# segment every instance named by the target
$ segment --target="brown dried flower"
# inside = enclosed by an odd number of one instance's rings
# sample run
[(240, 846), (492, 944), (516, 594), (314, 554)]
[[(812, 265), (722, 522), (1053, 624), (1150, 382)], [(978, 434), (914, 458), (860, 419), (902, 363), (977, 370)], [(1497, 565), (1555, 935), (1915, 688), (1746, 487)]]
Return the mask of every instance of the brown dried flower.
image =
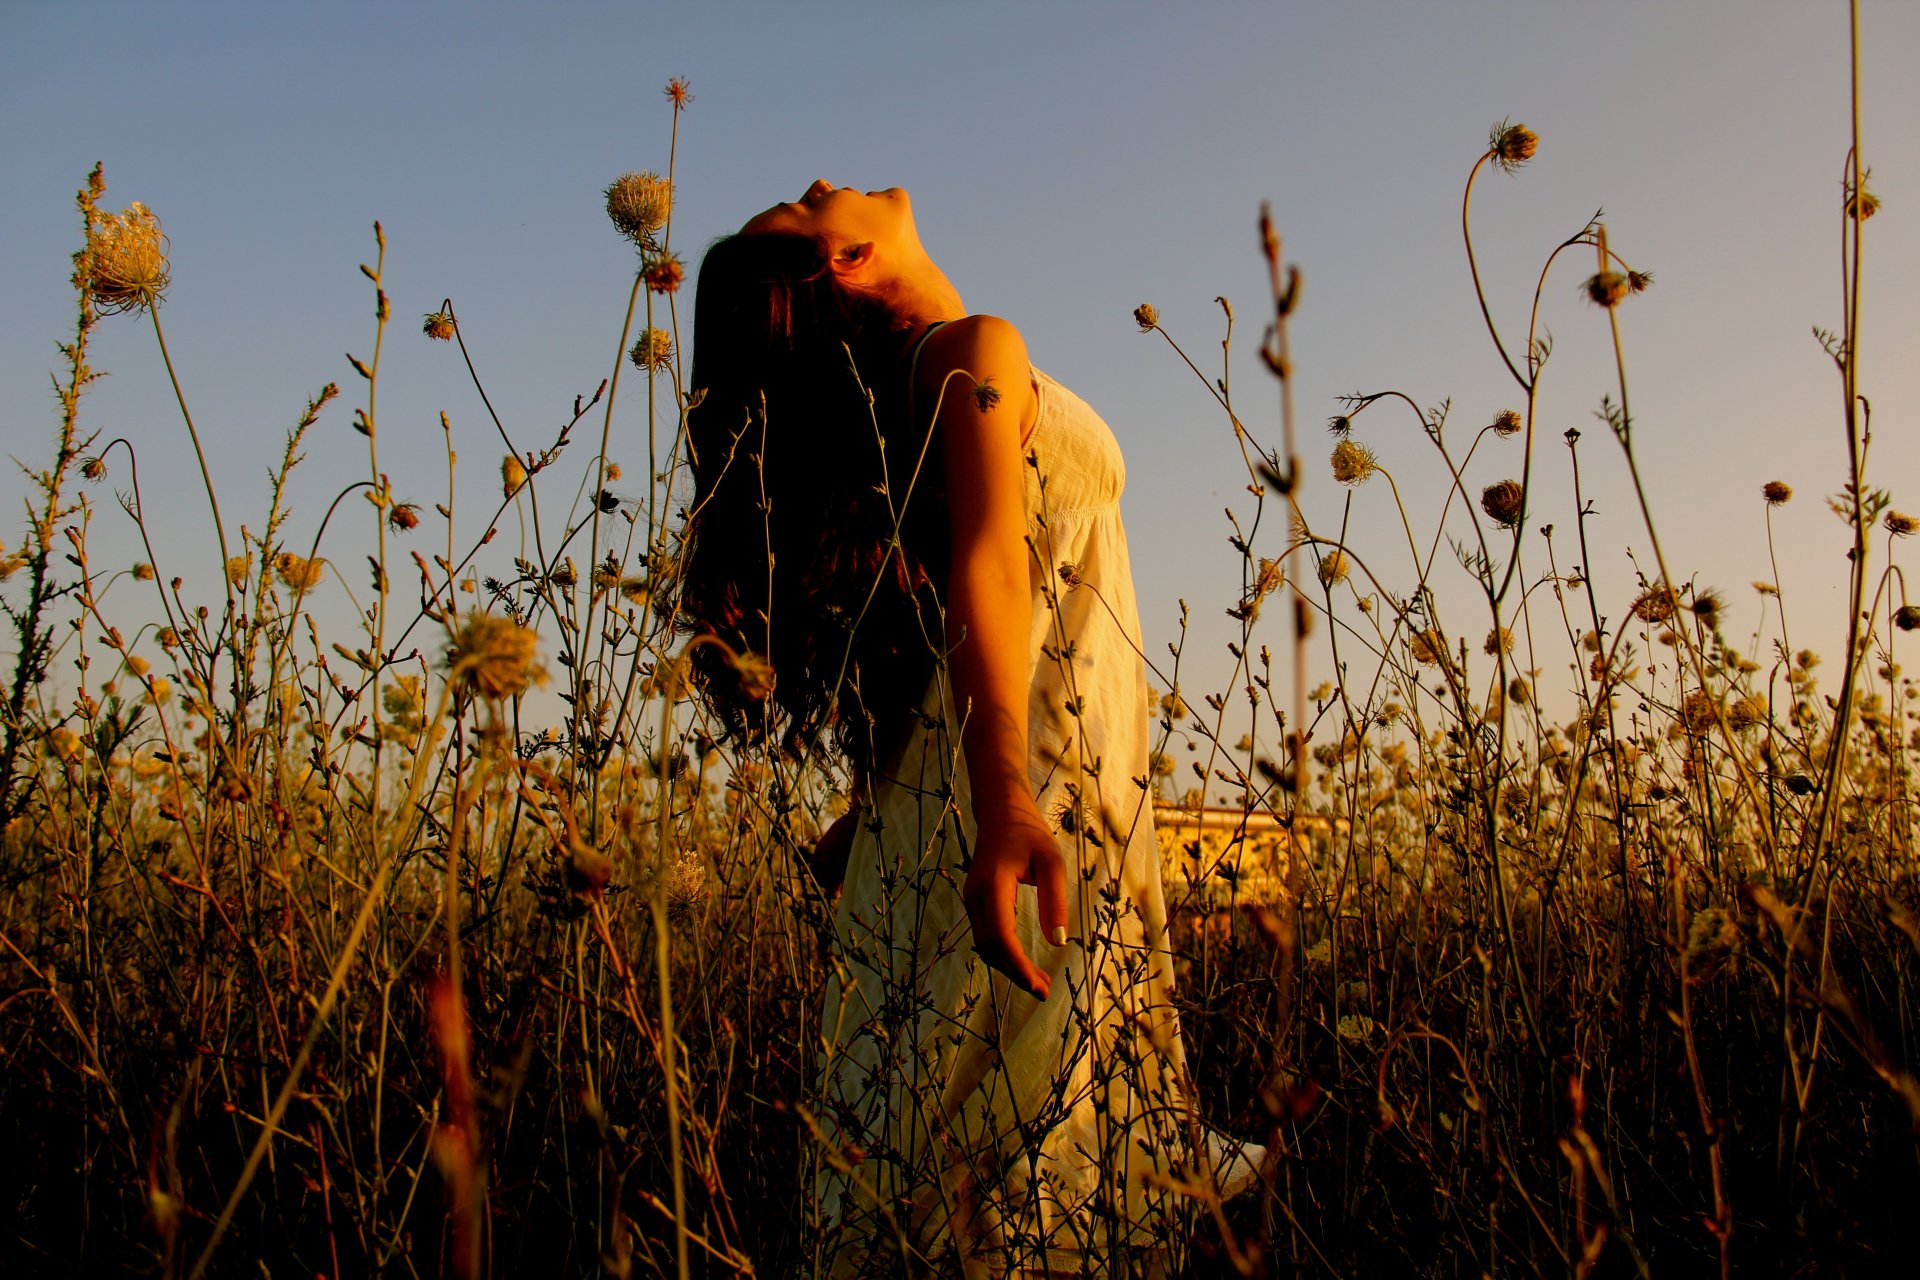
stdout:
[(630, 360), (637, 367), (643, 369), (664, 370), (670, 367), (672, 354), (672, 338), (668, 331), (656, 328), (648, 328), (642, 332), (629, 353)]
[(671, 211), (672, 191), (670, 183), (652, 170), (621, 175), (605, 191), (607, 214), (620, 233), (638, 244), (666, 224)]
[(170, 282), (167, 244), (157, 219), (142, 203), (135, 201), (121, 215), (94, 209), (89, 220), (87, 250), (87, 279), (74, 282), (85, 288), (102, 315), (150, 309), (161, 300)]
[(423, 322), (423, 333), (431, 339), (439, 341), (450, 341), (455, 335), (455, 326), (452, 316), (443, 310), (425, 314)]
[(325, 562), (318, 558), (309, 560), (291, 552), (282, 552), (274, 559), (274, 572), (288, 588), (300, 592), (311, 591), (319, 585), (324, 576)]
[(102, 459), (96, 456), (85, 459), (80, 466), (80, 472), (83, 478), (89, 481), (98, 481), (106, 477), (108, 473), (106, 465)]
[(677, 255), (669, 253), (649, 260), (644, 269), (643, 274), (647, 288), (653, 293), (668, 294), (676, 293), (684, 279), (684, 267)]
[(446, 651), (445, 662), (450, 681), (467, 694), (489, 699), (510, 698), (524, 692), (532, 681), (537, 640), (536, 633), (509, 620), (484, 612), (470, 614)]
[(1157, 309), (1150, 303), (1143, 302), (1133, 311), (1133, 317), (1143, 333), (1152, 332), (1158, 325), (1158, 316)]
[(1518, 412), (1510, 409), (1504, 409), (1495, 416), (1490, 428), (1497, 434), (1503, 437), (1509, 437), (1522, 430), (1523, 422)]
[(690, 91), (689, 82), (685, 77), (677, 76), (670, 79), (663, 92), (675, 111), (684, 109), (694, 98)]
[(525, 466), (517, 456), (510, 454), (504, 457), (501, 464), (503, 495), (508, 498), (513, 497), (527, 481), (528, 474)]
[(1481, 505), (1488, 516), (1504, 528), (1516, 528), (1524, 517), (1524, 490), (1516, 480), (1506, 479), (1486, 487), (1483, 492)]
[(1508, 173), (1512, 173), (1529, 161), (1535, 154), (1540, 139), (1523, 124), (1513, 124), (1503, 121), (1490, 130), (1489, 149), (1496, 165)]
[(418, 505), (410, 503), (394, 504), (388, 515), (388, 524), (397, 531), (411, 531), (419, 525)]
[(1793, 490), (1786, 482), (1776, 480), (1767, 482), (1762, 488), (1763, 497), (1768, 505), (1773, 506), (1783, 505), (1791, 499)]
[(1324, 587), (1331, 587), (1345, 580), (1350, 573), (1350, 562), (1348, 556), (1342, 551), (1336, 549), (1327, 554), (1320, 562), (1318, 569), (1318, 577)]
[(1897, 628), (1904, 631), (1911, 631), (1920, 628), (1920, 606), (1908, 604), (1900, 607), (1894, 614), (1894, 621)]
[(1673, 615), (1678, 604), (1673, 590), (1665, 585), (1655, 585), (1642, 592), (1631, 605), (1630, 611), (1633, 616), (1646, 623), (1657, 624), (1667, 622)]
[(1627, 276), (1610, 270), (1596, 273), (1584, 283), (1583, 290), (1590, 301), (1597, 305), (1609, 308), (1616, 307), (1630, 293), (1630, 284)]
[(1891, 535), (1902, 537), (1910, 536), (1920, 529), (1920, 518), (1896, 511), (1889, 511), (1884, 518), (1884, 526)]
[(1409, 652), (1416, 662), (1425, 665), (1434, 665), (1442, 662), (1445, 652), (1445, 640), (1436, 629), (1415, 631), (1409, 638)]
[(1334, 478), (1340, 483), (1355, 486), (1362, 484), (1373, 474), (1377, 467), (1377, 458), (1374, 452), (1364, 445), (1350, 439), (1342, 439), (1334, 448), (1330, 459)]
[(1709, 731), (1715, 724), (1719, 703), (1713, 696), (1704, 690), (1694, 690), (1683, 699), (1679, 712), (1681, 723), (1688, 732), (1697, 734)]

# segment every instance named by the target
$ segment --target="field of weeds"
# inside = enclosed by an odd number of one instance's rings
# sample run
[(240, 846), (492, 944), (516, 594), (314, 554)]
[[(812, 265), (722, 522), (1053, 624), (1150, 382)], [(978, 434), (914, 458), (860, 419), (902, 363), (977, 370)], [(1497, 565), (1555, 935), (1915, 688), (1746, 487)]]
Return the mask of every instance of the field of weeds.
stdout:
[[(97, 168), (79, 194), (78, 313), (29, 526), (0, 564), (13, 639), (1, 746), (0, 1251), (9, 1275), (784, 1276), (809, 1274), (822, 1243), (807, 1189), (820, 1146), (811, 1113), (832, 903), (812, 873), (812, 841), (846, 802), (833, 767), (716, 740), (687, 690), (689, 645), (672, 617), (685, 460), (677, 446), (650, 458), (635, 499), (605, 459), (637, 380), (679, 416), (700, 391), (684, 383), (670, 155), (663, 174), (627, 175), (606, 192), (615, 227), (638, 251), (619, 364), (549, 439), (502, 438), (498, 506), (455, 511), (451, 444), (444, 501), (390, 483), (380, 453), (380, 353), (394, 340), (465, 342), (451, 301), (422, 320), (391, 314), (382, 239), (364, 270), (376, 319), (344, 389), (328, 384), (295, 419), (274, 487), (243, 514), (207, 481), (224, 580), (145, 521), (134, 448), (88, 428), (89, 342), (99, 324), (150, 326), (165, 353), (166, 242), (149, 211), (111, 212)], [(1456, 423), (1396, 392), (1356, 394), (1333, 417), (1330, 468), (1295, 431), (1287, 326), (1310, 322), (1274, 228), (1260, 223), (1271, 291), (1261, 347), (1280, 399), (1272, 433), (1208, 373), (1197, 391), (1241, 443), (1250, 495), (1233, 533), (1245, 587), (1225, 608), (1239, 627), (1231, 676), (1213, 691), (1182, 686), (1180, 653), (1153, 659), (1164, 814), (1225, 804), (1294, 855), (1262, 866), (1249, 838), (1168, 850), (1182, 1013), (1200, 1114), (1275, 1151), (1264, 1187), (1222, 1205), (1196, 1182), (1172, 1243), (1185, 1275), (1886, 1274), (1912, 1249), (1902, 1206), (1920, 1204), (1920, 889), (1914, 880), (1916, 709), (1899, 653), (1920, 621), (1898, 566), (1916, 523), (1871, 476), (1869, 399), (1853, 361), (1863, 227), (1877, 208), (1851, 150), (1833, 216), (1849, 319), (1827, 339), (1847, 485), (1831, 504), (1850, 530), (1847, 647), (1826, 659), (1791, 646), (1787, 601), (1765, 641), (1725, 634), (1726, 608), (1642, 507), (1654, 559), (1630, 597), (1605, 599), (1588, 576), (1587, 522), (1540, 527), (1545, 451), (1636, 453), (1626, 363), (1590, 435), (1535, 436), (1551, 344), (1480, 299), (1513, 406), (1488, 423)], [(1365, 441), (1374, 429), (1421, 433), (1449, 496), (1439, 528), (1404, 527), (1406, 556), (1373, 564), (1298, 505), (1305, 486), (1345, 485), (1348, 512), (1401, 521), (1398, 484)], [(1545, 244), (1539, 289), (1580, 289), (1618, 330), (1653, 281), (1594, 222)], [(367, 475), (317, 520), (287, 518), (283, 480), (320, 441), (365, 447)], [(1476, 182), (1524, 166), (1540, 140), (1507, 123), (1463, 161), (1465, 254)], [(127, 519), (148, 546), (139, 564), (101, 563), (89, 529)], [(355, 613), (316, 613), (320, 585), (350, 582)], [(749, 685), (768, 676), (753, 654), (727, 654), (721, 670)], [(372, 554), (338, 564), (332, 544), (358, 522)], [(175, 382), (182, 447), (208, 449)], [(1771, 509), (1794, 499), (1782, 482), (1752, 498)], [(930, 1273), (907, 1254), (887, 1274)]]

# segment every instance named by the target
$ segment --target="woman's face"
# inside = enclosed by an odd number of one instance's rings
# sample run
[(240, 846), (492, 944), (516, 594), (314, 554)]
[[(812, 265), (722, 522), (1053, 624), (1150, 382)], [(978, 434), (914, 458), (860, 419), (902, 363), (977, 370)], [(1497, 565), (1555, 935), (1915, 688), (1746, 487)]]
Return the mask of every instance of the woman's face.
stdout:
[(775, 205), (745, 222), (740, 233), (748, 235), (770, 232), (792, 232), (822, 237), (837, 249), (840, 245), (879, 242), (917, 241), (909, 194), (899, 187), (870, 192), (837, 187), (823, 179), (814, 181), (797, 201)]

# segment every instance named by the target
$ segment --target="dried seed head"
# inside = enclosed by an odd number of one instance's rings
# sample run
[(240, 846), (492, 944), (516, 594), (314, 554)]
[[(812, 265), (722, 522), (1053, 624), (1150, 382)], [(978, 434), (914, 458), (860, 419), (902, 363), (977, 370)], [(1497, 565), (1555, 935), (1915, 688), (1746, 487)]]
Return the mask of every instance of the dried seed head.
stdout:
[(1134, 309), (1133, 317), (1143, 333), (1151, 333), (1158, 325), (1158, 316), (1157, 309), (1150, 303), (1144, 302)]
[(1684, 698), (1680, 708), (1680, 722), (1689, 733), (1700, 734), (1708, 731), (1715, 725), (1719, 703), (1713, 696), (1704, 690), (1695, 690)]
[(1435, 665), (1442, 661), (1445, 651), (1444, 639), (1437, 630), (1429, 629), (1414, 632), (1409, 639), (1409, 652), (1416, 662), (1425, 665)]
[(1652, 287), (1654, 280), (1653, 273), (1644, 271), (1629, 270), (1627, 274), (1627, 280), (1629, 292), (1635, 294), (1641, 293)]
[(1610, 308), (1616, 307), (1630, 293), (1630, 283), (1625, 275), (1612, 271), (1601, 271), (1589, 278), (1583, 285), (1583, 290), (1590, 301), (1599, 306)]
[(651, 292), (659, 294), (671, 294), (677, 292), (684, 278), (684, 268), (678, 256), (669, 253), (648, 261), (643, 272), (646, 285)]
[(1782, 481), (1768, 481), (1762, 488), (1763, 497), (1769, 506), (1781, 506), (1790, 500), (1793, 492), (1791, 486)]
[(1284, 578), (1283, 566), (1279, 560), (1270, 558), (1259, 558), (1257, 566), (1257, 572), (1252, 593), (1257, 597), (1263, 597), (1278, 589), (1282, 585)]
[(96, 456), (85, 459), (80, 466), (80, 472), (83, 478), (89, 481), (98, 481), (106, 477), (108, 473), (103, 460)]
[(300, 592), (310, 591), (319, 585), (324, 575), (325, 561), (319, 558), (309, 560), (290, 552), (282, 552), (274, 560), (274, 571), (287, 588)]
[(451, 683), (468, 695), (491, 699), (510, 698), (524, 692), (532, 681), (537, 634), (509, 620), (484, 612), (473, 612), (468, 617), (446, 651), (445, 662)]
[(1349, 435), (1352, 429), (1352, 422), (1349, 416), (1343, 415), (1334, 415), (1328, 419), (1328, 429), (1336, 437), (1343, 439)]
[(1318, 568), (1318, 577), (1324, 587), (1330, 587), (1343, 581), (1348, 577), (1350, 570), (1349, 558), (1344, 552), (1336, 549), (1327, 554), (1320, 562)]
[(1532, 698), (1532, 690), (1529, 682), (1523, 677), (1515, 676), (1510, 680), (1507, 690), (1508, 697), (1517, 706), (1524, 707), (1530, 705)]
[(684, 77), (677, 76), (670, 79), (663, 92), (675, 111), (684, 109), (693, 99), (689, 86), (689, 81)]
[(138, 581), (153, 581), (156, 575), (154, 568), (150, 563), (140, 562), (134, 565), (132, 571), (134, 578)]
[(74, 282), (84, 287), (101, 313), (110, 314), (150, 309), (160, 301), (170, 282), (167, 242), (156, 217), (137, 200), (119, 215), (96, 209), (89, 220), (87, 250), (88, 278)]
[(1765, 701), (1757, 696), (1750, 695), (1735, 701), (1727, 707), (1727, 714), (1730, 727), (1737, 732), (1744, 731), (1762, 722), (1766, 718), (1767, 708)]
[(1483, 491), (1481, 506), (1488, 516), (1504, 528), (1516, 528), (1524, 517), (1524, 490), (1517, 481), (1507, 479), (1488, 486)]
[(393, 506), (388, 515), (388, 524), (396, 530), (404, 532), (413, 530), (419, 525), (418, 504), (401, 503)]
[(1920, 529), (1920, 518), (1895, 511), (1889, 511), (1884, 518), (1884, 526), (1891, 535), (1902, 537), (1910, 536)]
[(455, 327), (452, 316), (442, 310), (425, 314), (423, 321), (423, 333), (431, 339), (439, 341), (450, 341), (455, 335)]
[(231, 556), (226, 563), (226, 572), (229, 583), (235, 587), (244, 588), (250, 575), (251, 555)]
[(1920, 629), (1920, 606), (1908, 604), (1900, 607), (1894, 614), (1894, 622), (1898, 629), (1905, 631)]
[(754, 701), (762, 700), (773, 692), (777, 679), (775, 669), (771, 663), (759, 655), (746, 651), (728, 654), (728, 663), (736, 675), (740, 694), (745, 698)]
[(1503, 627), (1497, 627), (1490, 630), (1483, 644), (1483, 650), (1487, 655), (1492, 656), (1511, 652), (1513, 641), (1511, 631)]
[(1725, 599), (1718, 591), (1710, 589), (1704, 592), (1696, 591), (1690, 606), (1692, 614), (1710, 629), (1716, 625), (1725, 606)]
[(1776, 596), (1780, 593), (1777, 585), (1769, 582), (1756, 580), (1750, 584), (1758, 593), (1764, 596)]
[(504, 457), (501, 466), (503, 495), (508, 498), (513, 497), (527, 481), (528, 474), (525, 466), (517, 456), (510, 454)]
[(1340, 483), (1355, 486), (1362, 484), (1373, 474), (1377, 467), (1377, 457), (1371, 449), (1351, 439), (1342, 439), (1332, 451), (1331, 464), (1334, 478)]
[(1523, 423), (1519, 413), (1510, 409), (1504, 409), (1495, 416), (1490, 428), (1497, 434), (1503, 437), (1509, 437), (1517, 433), (1522, 429)]
[(637, 368), (663, 371), (670, 366), (672, 353), (671, 335), (668, 331), (656, 328), (648, 328), (642, 332), (629, 353), (630, 360)]
[(1676, 609), (1677, 602), (1672, 589), (1662, 584), (1648, 588), (1637, 597), (1629, 609), (1632, 615), (1644, 622), (1652, 624), (1664, 623), (1672, 617)]
[(1857, 198), (1851, 182), (1847, 182), (1843, 187), (1844, 193), (1843, 210), (1846, 217), (1851, 220), (1857, 215), (1863, 221), (1872, 217), (1880, 208), (1880, 201), (1872, 191), (1865, 188), (1865, 182), (1870, 176), (1870, 172), (1862, 176), (1862, 186)]
[(621, 234), (638, 243), (665, 225), (671, 212), (672, 191), (670, 183), (652, 170), (624, 174), (606, 189), (606, 207), (609, 218)]
[(1529, 161), (1535, 154), (1540, 139), (1523, 124), (1511, 124), (1503, 120), (1490, 131), (1489, 149), (1495, 163), (1505, 172), (1512, 173)]

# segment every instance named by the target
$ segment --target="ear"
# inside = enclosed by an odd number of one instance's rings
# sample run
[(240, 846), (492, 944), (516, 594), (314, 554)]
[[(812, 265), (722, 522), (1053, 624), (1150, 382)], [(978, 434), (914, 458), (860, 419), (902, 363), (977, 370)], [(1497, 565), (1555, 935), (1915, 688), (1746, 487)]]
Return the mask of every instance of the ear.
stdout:
[(829, 259), (829, 268), (837, 279), (844, 283), (853, 284), (862, 283), (871, 272), (875, 256), (875, 245), (871, 241), (859, 243), (848, 243), (837, 248)]

